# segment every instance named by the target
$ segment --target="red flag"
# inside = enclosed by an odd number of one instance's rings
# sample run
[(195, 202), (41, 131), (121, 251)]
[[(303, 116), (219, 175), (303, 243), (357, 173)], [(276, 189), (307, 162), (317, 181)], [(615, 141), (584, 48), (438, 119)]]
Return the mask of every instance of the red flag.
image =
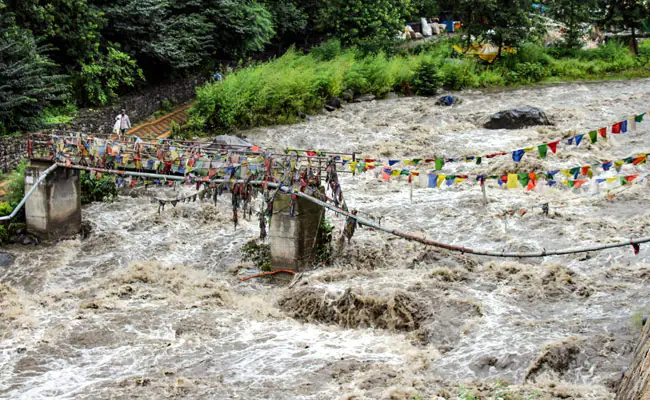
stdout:
[(628, 183), (632, 183), (639, 175), (638, 174), (636, 175), (625, 176), (624, 178)]
[(136, 184), (136, 180), (135, 179), (131, 179), (130, 188), (136, 187), (135, 186)]
[(638, 157), (633, 160), (633, 165), (637, 165), (645, 162), (646, 160), (646, 155), (643, 155)]
[(385, 169), (383, 169), (382, 172), (382, 179), (387, 181), (390, 180), (390, 174), (387, 173)]
[(590, 166), (583, 166), (581, 169), (581, 174), (584, 176), (588, 176), (590, 170)]
[(618, 122), (612, 126), (612, 128), (611, 132), (614, 134), (619, 134), (621, 132), (621, 128), (622, 122)]
[(606, 138), (607, 134), (607, 128), (600, 128), (598, 131), (599, 135), (603, 138)]
[(554, 141), (556, 142), (551, 142), (547, 144), (548, 146), (555, 155), (556, 152), (558, 143), (560, 142), (558, 141)]
[(587, 180), (578, 180), (574, 181), (574, 188), (578, 188), (582, 186), (583, 184), (587, 182)]
[(251, 150), (254, 152), (258, 152), (260, 149), (260, 147), (258, 146), (252, 146)]
[(632, 243), (632, 245), (634, 252), (635, 255), (639, 255), (638, 254), (640, 250), (640, 245), (636, 243)]
[(317, 155), (317, 153), (312, 151), (307, 151), (306, 154), (311, 157), (313, 157)]

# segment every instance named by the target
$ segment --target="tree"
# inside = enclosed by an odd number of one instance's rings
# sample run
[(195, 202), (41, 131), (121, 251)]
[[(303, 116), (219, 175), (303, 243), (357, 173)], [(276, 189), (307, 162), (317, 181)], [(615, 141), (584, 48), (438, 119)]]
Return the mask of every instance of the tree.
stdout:
[(607, 2), (607, 13), (604, 22), (606, 25), (625, 30), (629, 29), (631, 34), (631, 42), (634, 53), (638, 55), (637, 32), (644, 30), (644, 22), (648, 22), (648, 14), (650, 10), (649, 6), (645, 0), (611, 0)]
[(95, 7), (86, 0), (7, 0), (8, 11), (15, 15), (16, 23), (22, 28), (30, 30), (36, 38), (42, 39), (55, 50), (52, 54), (54, 61), (63, 66), (72, 66), (77, 65), (79, 60), (83, 60), (94, 57), (100, 50), (101, 35), (100, 31), (105, 22), (103, 14)]
[(7, 11), (4, 3), (0, 0), (0, 133), (7, 133), (14, 130), (35, 129), (40, 125), (40, 115), (43, 109), (52, 101), (63, 98), (66, 88), (62, 83), (63, 77), (54, 73), (56, 65), (44, 54), (45, 48), (38, 46), (34, 37), (30, 32), (17, 26), (13, 15)]
[(564, 35), (564, 44), (567, 48), (574, 49), (582, 47), (583, 43), (582, 38), (587, 32), (587, 24), (595, 21), (599, 9), (596, 1), (592, 0), (553, 0), (550, 4), (550, 11), (552, 16), (556, 19), (564, 23), (566, 27), (566, 31)]
[(410, 0), (328, 0), (324, 20), (327, 21), (330, 31), (346, 45), (359, 43), (366, 40), (382, 41), (391, 39), (399, 34), (405, 26), (406, 19), (412, 12)]
[(527, 39), (530, 35), (533, 27), (532, 8), (532, 0), (441, 0), (442, 9), (463, 21), (463, 26), (468, 34), (468, 41), (474, 36), (481, 40), (489, 39), (499, 47), (499, 55), (503, 46), (515, 46)]

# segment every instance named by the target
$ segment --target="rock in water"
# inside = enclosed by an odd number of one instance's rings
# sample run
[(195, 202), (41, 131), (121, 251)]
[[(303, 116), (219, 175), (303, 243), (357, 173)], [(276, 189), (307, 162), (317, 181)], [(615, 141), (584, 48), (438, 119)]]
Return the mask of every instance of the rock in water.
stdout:
[(334, 110), (342, 108), (342, 104), (341, 99), (340, 99), (336, 97), (332, 97), (326, 102), (325, 107), (328, 111), (334, 111)]
[(14, 256), (8, 253), (2, 252), (0, 252), (0, 267), (9, 267), (14, 262), (15, 258)]
[(354, 102), (358, 103), (361, 102), (369, 102), (375, 100), (376, 97), (374, 95), (370, 94), (365, 94), (354, 99)]
[(349, 103), (352, 103), (354, 100), (354, 92), (351, 90), (350, 89), (343, 91), (341, 94), (342, 99)]
[(527, 106), (499, 112), (491, 116), (488, 122), (483, 126), (488, 129), (518, 129), (530, 126), (541, 125), (552, 125), (549, 121), (544, 111), (538, 108), (530, 106)]

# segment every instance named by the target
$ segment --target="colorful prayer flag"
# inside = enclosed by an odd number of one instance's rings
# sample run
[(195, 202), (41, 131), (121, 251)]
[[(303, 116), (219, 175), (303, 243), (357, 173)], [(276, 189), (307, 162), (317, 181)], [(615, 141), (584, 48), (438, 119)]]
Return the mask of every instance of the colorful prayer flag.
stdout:
[(523, 157), (525, 153), (523, 149), (521, 150), (517, 150), (512, 153), (512, 155), (514, 162), (520, 162)]
[(598, 132), (601, 137), (606, 139), (607, 135), (607, 128), (600, 128), (598, 131)]
[(551, 142), (547, 144), (549, 148), (555, 155), (557, 148), (557, 144), (558, 146), (559, 141), (554, 141), (556, 142)]
[(543, 144), (538, 146), (538, 150), (540, 158), (545, 159), (547, 154), (548, 148), (549, 147), (545, 144)]
[(590, 131), (589, 134), (590, 140), (592, 144), (593, 144), (597, 143), (598, 137), (598, 132), (596, 131)]
[(518, 180), (519, 178), (517, 174), (508, 174), (507, 179), (507, 185), (508, 189), (514, 189), (518, 187)]
[(622, 123), (620, 122), (617, 123), (613, 125), (611, 130), (612, 134), (620, 134), (621, 132), (621, 127)]
[(440, 171), (443, 167), (445, 163), (445, 160), (442, 158), (437, 158), (435, 161), (435, 166), (436, 170)]

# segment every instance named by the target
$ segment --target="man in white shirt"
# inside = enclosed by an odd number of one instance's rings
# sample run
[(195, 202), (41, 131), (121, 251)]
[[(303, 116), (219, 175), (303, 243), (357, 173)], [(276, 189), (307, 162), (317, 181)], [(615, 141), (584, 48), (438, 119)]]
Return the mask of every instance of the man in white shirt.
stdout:
[(128, 115), (125, 114), (125, 110), (123, 108), (122, 111), (116, 118), (116, 126), (118, 121), (119, 123), (119, 131), (121, 135), (125, 135), (127, 130), (131, 128), (131, 123), (129, 119)]

